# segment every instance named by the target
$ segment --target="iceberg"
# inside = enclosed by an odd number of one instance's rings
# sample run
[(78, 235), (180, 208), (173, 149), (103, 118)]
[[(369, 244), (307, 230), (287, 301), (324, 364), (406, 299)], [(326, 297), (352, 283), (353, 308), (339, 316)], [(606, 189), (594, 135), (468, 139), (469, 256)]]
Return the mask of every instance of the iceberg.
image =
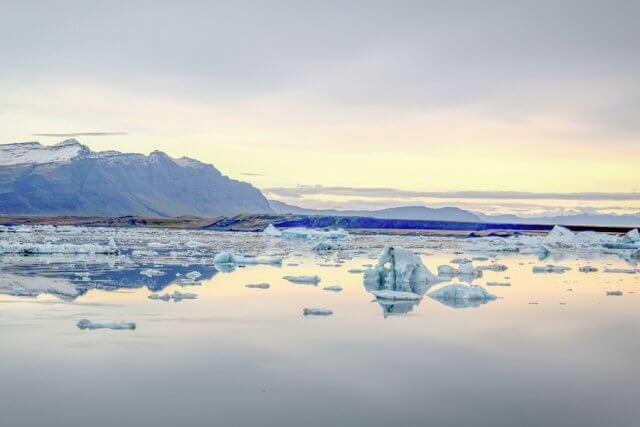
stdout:
[(325, 287), (322, 289), (324, 290), (336, 292), (339, 292), (343, 290), (343, 289), (341, 286), (337, 285), (333, 285)]
[(589, 231), (574, 233), (570, 230), (561, 226), (555, 225), (543, 240), (543, 246), (548, 249), (599, 249), (602, 245), (612, 243), (616, 241), (615, 237), (608, 234)]
[(284, 238), (292, 240), (317, 240), (321, 239), (334, 240), (343, 240), (349, 238), (349, 234), (345, 229), (329, 230), (325, 231), (300, 227), (287, 228), (281, 232)]
[(249, 256), (235, 255), (229, 252), (219, 252), (213, 260), (214, 264), (229, 265), (253, 265), (260, 264), (277, 265), (282, 264), (284, 257), (280, 256)]
[(486, 285), (489, 286), (493, 286), (510, 287), (512, 283), (508, 282), (487, 282)]
[(340, 249), (340, 247), (334, 243), (327, 241), (322, 241), (313, 246), (312, 250), (319, 252), (325, 251), (329, 251), (333, 250)]
[(194, 281), (201, 277), (201, 273), (197, 271), (192, 271), (186, 274), (185, 273), (185, 277), (193, 281)]
[(76, 244), (66, 243), (62, 244), (42, 243), (31, 243), (7, 241), (0, 241), (0, 254), (18, 254), (27, 255), (50, 254), (70, 254), (68, 255), (85, 254), (93, 255), (97, 254), (116, 255), (120, 252), (112, 239), (107, 246), (92, 244)]
[(246, 284), (245, 287), (250, 288), (265, 289), (269, 289), (270, 287), (271, 286), (267, 283), (258, 283), (256, 284)]
[(146, 276), (150, 278), (157, 276), (161, 276), (165, 275), (165, 273), (159, 270), (150, 268), (148, 269), (147, 269), (140, 271), (140, 274)]
[(150, 294), (147, 299), (156, 300), (169, 301), (172, 295), (166, 294), (161, 295), (153, 293), (155, 294)]
[(287, 280), (293, 283), (300, 284), (311, 284), (316, 285), (322, 280), (316, 275), (311, 276), (305, 275), (293, 276), (287, 275), (289, 276), (283, 276), (283, 279)]
[(551, 265), (547, 265), (545, 266), (535, 266), (532, 268), (532, 272), (535, 273), (556, 273), (561, 274), (567, 271), (571, 270), (571, 268), (570, 267), (560, 266)]
[(458, 269), (455, 268), (448, 265), (442, 265), (438, 267), (438, 276), (446, 276), (447, 280), (454, 276), (466, 276), (470, 278), (482, 277), (482, 270), (474, 268), (471, 262), (467, 263), (460, 264)]
[(621, 237), (619, 241), (623, 243), (640, 243), (640, 233), (638, 229), (637, 228), (632, 230), (631, 230)]
[(303, 311), (303, 315), (307, 316), (310, 315), (328, 316), (333, 314), (333, 311), (329, 309), (323, 308), (304, 308)]
[(496, 296), (487, 292), (483, 287), (475, 285), (468, 286), (456, 283), (444, 286), (428, 294), (430, 298), (438, 301), (455, 308), (462, 308), (478, 306), (492, 300), (496, 300)]
[(603, 271), (606, 273), (616, 273), (631, 274), (635, 274), (637, 270), (633, 269), (627, 269), (609, 268), (605, 268)]
[(178, 302), (184, 299), (197, 299), (197, 294), (191, 293), (183, 293), (176, 290), (171, 296), (174, 300), (176, 302)]
[(376, 266), (369, 268), (364, 272), (364, 278), (365, 288), (370, 291), (378, 291), (383, 290), (409, 292), (414, 294), (423, 295), (433, 284), (443, 281), (438, 277), (433, 275), (423, 263), (419, 256), (408, 250), (400, 247), (394, 247), (386, 245), (384, 249), (382, 256), (380, 257)]
[(282, 237), (282, 232), (276, 228), (276, 227), (271, 224), (270, 224), (263, 230), (262, 234), (265, 236), (272, 237)]
[(507, 265), (494, 263), (494, 264), (478, 266), (477, 269), (483, 271), (487, 271), (500, 272), (505, 271), (509, 268), (506, 266)]
[(608, 296), (621, 296), (624, 294), (621, 291), (617, 290), (615, 291), (607, 291), (606, 294)]
[(598, 270), (597, 268), (590, 266), (583, 266), (578, 268), (580, 272), (588, 273), (593, 272), (597, 272)]
[(102, 329), (125, 330), (136, 330), (136, 324), (132, 322), (125, 322), (103, 323), (95, 323), (90, 321), (86, 319), (83, 319), (77, 322), (77, 327), (81, 329), (91, 329), (89, 330), (98, 329)]

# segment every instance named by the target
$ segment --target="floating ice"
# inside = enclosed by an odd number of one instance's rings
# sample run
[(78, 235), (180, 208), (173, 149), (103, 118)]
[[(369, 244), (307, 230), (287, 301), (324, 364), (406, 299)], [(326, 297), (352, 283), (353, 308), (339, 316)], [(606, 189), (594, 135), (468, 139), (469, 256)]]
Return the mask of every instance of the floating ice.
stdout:
[(547, 265), (545, 266), (535, 266), (532, 268), (532, 272), (535, 273), (556, 273), (560, 274), (570, 270), (572, 269), (570, 267), (560, 266), (551, 265)]
[(509, 268), (506, 266), (507, 265), (494, 263), (495, 264), (477, 266), (477, 269), (483, 271), (487, 271), (500, 272), (505, 271)]
[(176, 290), (171, 296), (174, 300), (176, 302), (178, 302), (184, 299), (196, 299), (198, 298), (197, 294), (191, 293), (183, 293)]
[(255, 284), (246, 284), (245, 287), (249, 288), (268, 289), (270, 288), (270, 285), (267, 283), (259, 283)]
[(162, 276), (166, 274), (166, 273), (156, 269), (148, 268), (150, 269), (147, 269), (140, 271), (140, 274), (146, 276), (150, 278), (157, 276)]
[(467, 258), (455, 258), (450, 260), (450, 263), (455, 264), (462, 264), (471, 263), (472, 261), (471, 259)]
[(593, 272), (597, 272), (598, 270), (597, 268), (590, 266), (583, 266), (579, 268), (580, 273), (581, 272), (588, 273)]
[(590, 231), (575, 233), (564, 227), (556, 225), (547, 235), (543, 240), (543, 246), (548, 249), (599, 249), (603, 244), (615, 242), (616, 238), (612, 235)]
[(171, 297), (172, 296), (167, 293), (162, 295), (157, 294), (153, 293), (155, 294), (150, 294), (148, 297), (148, 299), (154, 300), (158, 300), (169, 301)]
[(276, 228), (276, 227), (271, 224), (269, 224), (262, 232), (264, 236), (275, 237), (282, 237), (282, 232)]
[(302, 284), (311, 284), (316, 285), (322, 280), (316, 275), (311, 276), (307, 275), (303, 275), (293, 276), (288, 275), (283, 277), (283, 279), (287, 280), (293, 283)]
[(196, 280), (201, 277), (201, 273), (197, 271), (192, 271), (186, 274), (185, 273), (185, 277), (191, 280)]
[(329, 230), (325, 231), (301, 227), (295, 227), (293, 228), (289, 228), (282, 231), (282, 236), (287, 239), (295, 240), (296, 239), (317, 240), (321, 239), (336, 240), (343, 240), (349, 238), (349, 234), (345, 229)]
[(433, 299), (444, 303), (447, 305), (458, 308), (462, 308), (476, 306), (496, 299), (496, 296), (487, 292), (483, 287), (474, 285), (468, 286), (456, 283), (444, 286), (428, 294), (429, 297)]
[(482, 271), (473, 267), (472, 263), (467, 263), (460, 264), (458, 269), (455, 268), (448, 265), (442, 265), (438, 267), (438, 276), (446, 276), (447, 279), (454, 276), (466, 276), (470, 278), (482, 277)]
[(323, 308), (304, 308), (303, 311), (303, 315), (307, 316), (308, 315), (318, 315), (323, 316), (332, 315), (333, 311), (329, 309)]
[(640, 243), (640, 233), (637, 229), (633, 229), (628, 232), (623, 236), (620, 238), (620, 242), (625, 243)]
[(132, 322), (125, 322), (103, 323), (95, 323), (90, 321), (86, 319), (82, 319), (77, 323), (77, 327), (81, 329), (91, 329), (89, 330), (98, 329), (129, 330), (136, 330), (136, 324)]
[(354, 274), (361, 274), (365, 272), (367, 270), (361, 269), (349, 269), (348, 272)]
[(443, 280), (432, 274), (422, 262), (419, 256), (406, 249), (399, 247), (386, 246), (376, 266), (368, 269), (364, 272), (364, 277), (365, 287), (370, 291), (386, 290), (395, 291), (410, 292), (421, 295), (425, 293), (434, 284)]
[(277, 265), (282, 263), (284, 257), (280, 256), (249, 256), (235, 255), (229, 252), (219, 252), (213, 260), (214, 264), (241, 265), (268, 264)]
[(324, 251), (328, 251), (335, 250), (340, 248), (339, 246), (332, 242), (326, 241), (322, 241), (313, 246), (312, 250), (320, 252)]
[(343, 290), (343, 289), (341, 286), (337, 285), (332, 285), (330, 286), (324, 287), (323, 289), (328, 291), (339, 292)]
[(621, 296), (624, 294), (621, 291), (617, 290), (615, 291), (607, 291), (606, 294), (608, 296)]

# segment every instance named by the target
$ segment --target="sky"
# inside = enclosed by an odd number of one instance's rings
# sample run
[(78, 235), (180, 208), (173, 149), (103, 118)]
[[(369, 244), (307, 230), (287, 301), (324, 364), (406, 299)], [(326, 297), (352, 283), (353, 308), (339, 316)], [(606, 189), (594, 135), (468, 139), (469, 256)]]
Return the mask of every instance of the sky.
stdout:
[(483, 2), (377, 1), (252, 1), (216, 2), (115, 1), (109, 2), (3, 0), (0, 21), (0, 144), (34, 140), (53, 145), (70, 134), (93, 149), (148, 153), (159, 149), (175, 157), (188, 156), (213, 164), (225, 174), (254, 184), (269, 197), (306, 207), (369, 208), (418, 204), (462, 207), (490, 213), (640, 212), (640, 1), (487, 1)]

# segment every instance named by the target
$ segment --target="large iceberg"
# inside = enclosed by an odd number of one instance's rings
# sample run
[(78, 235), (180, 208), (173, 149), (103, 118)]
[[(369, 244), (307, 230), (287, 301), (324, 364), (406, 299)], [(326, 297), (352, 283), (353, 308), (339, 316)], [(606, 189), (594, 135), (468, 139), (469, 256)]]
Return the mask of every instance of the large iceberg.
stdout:
[(564, 249), (600, 249), (605, 243), (614, 243), (617, 239), (609, 234), (590, 231), (575, 233), (564, 227), (556, 225), (547, 235), (543, 240), (542, 244), (547, 250)]
[(418, 255), (406, 249), (399, 247), (393, 247), (386, 245), (383, 252), (376, 266), (367, 269), (364, 273), (364, 281), (366, 289), (371, 292), (376, 291), (391, 291), (408, 293), (412, 293), (418, 295), (422, 295), (432, 286), (442, 280), (430, 272)]

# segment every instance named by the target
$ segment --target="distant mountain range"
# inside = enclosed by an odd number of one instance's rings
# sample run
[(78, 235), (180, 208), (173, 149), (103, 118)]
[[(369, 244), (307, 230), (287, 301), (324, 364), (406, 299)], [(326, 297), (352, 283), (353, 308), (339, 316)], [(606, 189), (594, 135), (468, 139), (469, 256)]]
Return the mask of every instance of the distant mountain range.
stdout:
[(116, 151), (94, 152), (73, 138), (52, 146), (44, 146), (37, 142), (0, 145), (0, 214), (13, 214), (100, 216), (140, 215), (165, 217), (188, 215), (206, 217), (235, 215), (241, 213), (263, 213), (272, 212), (269, 203), (259, 190), (247, 183), (234, 180), (222, 175), (215, 167), (186, 157), (175, 159), (157, 150), (149, 155), (122, 153)]
[(362, 216), (375, 218), (392, 219), (474, 222), (512, 224), (544, 224), (622, 226), (640, 226), (640, 215), (583, 214), (560, 216), (521, 217), (514, 215), (488, 215), (480, 213), (476, 213), (453, 207), (435, 208), (429, 208), (422, 206), (411, 206), (390, 208), (378, 210), (337, 210), (333, 209), (325, 210), (306, 209), (274, 200), (269, 200), (271, 207), (275, 213), (282, 214), (288, 213), (306, 215), (353, 216)]

